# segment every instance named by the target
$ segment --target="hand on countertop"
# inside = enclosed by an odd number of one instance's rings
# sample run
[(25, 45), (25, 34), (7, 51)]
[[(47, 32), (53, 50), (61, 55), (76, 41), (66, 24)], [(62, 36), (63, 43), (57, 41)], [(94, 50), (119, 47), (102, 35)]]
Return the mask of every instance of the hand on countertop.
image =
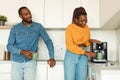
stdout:
[(56, 64), (56, 60), (54, 59), (49, 59), (47, 62), (51, 68), (55, 66)]

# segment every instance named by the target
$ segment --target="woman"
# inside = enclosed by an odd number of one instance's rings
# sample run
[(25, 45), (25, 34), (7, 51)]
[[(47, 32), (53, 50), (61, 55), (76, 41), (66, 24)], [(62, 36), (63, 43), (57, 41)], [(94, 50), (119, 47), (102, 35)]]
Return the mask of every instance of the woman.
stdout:
[(86, 48), (89, 47), (91, 42), (101, 43), (100, 42), (100, 41), (94, 39), (90, 39), (90, 31), (87, 24), (87, 14), (84, 8), (83, 7), (79, 7), (75, 9), (73, 13), (73, 17), (72, 24), (69, 25), (66, 30), (66, 46), (67, 48), (64, 61), (64, 70), (65, 80), (87, 80), (88, 61), (88, 57), (94, 57), (96, 56), (95, 53), (88, 51), (86, 51)]

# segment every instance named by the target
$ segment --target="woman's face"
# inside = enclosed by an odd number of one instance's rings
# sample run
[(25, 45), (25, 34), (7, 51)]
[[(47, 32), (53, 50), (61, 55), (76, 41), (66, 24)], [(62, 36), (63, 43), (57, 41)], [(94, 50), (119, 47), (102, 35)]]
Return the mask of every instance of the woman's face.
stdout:
[(80, 15), (78, 19), (75, 19), (75, 24), (76, 24), (81, 27), (85, 27), (85, 26), (87, 22), (87, 15), (81, 15), (81, 17)]

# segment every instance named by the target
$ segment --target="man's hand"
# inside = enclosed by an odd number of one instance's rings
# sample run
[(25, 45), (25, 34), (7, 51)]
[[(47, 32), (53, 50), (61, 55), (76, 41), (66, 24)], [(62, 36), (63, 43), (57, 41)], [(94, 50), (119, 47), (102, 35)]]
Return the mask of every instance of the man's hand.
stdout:
[(25, 57), (29, 59), (33, 57), (32, 56), (31, 51), (27, 50), (21, 50), (21, 52), (20, 53), (25, 56)]
[(50, 67), (54, 67), (56, 63), (55, 59), (50, 59), (46, 62), (48, 63)]

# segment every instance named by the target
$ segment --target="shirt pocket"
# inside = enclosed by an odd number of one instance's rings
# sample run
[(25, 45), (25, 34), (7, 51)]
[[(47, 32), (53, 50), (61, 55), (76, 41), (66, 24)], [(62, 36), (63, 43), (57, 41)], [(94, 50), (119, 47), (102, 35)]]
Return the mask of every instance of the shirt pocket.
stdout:
[(31, 37), (35, 37), (34, 38), (39, 36), (39, 32), (37, 30), (34, 30), (30, 31), (30, 33)]
[(20, 43), (26, 40), (27, 35), (26, 32), (18, 32), (16, 35), (16, 39), (18, 40), (15, 40), (19, 43)]

